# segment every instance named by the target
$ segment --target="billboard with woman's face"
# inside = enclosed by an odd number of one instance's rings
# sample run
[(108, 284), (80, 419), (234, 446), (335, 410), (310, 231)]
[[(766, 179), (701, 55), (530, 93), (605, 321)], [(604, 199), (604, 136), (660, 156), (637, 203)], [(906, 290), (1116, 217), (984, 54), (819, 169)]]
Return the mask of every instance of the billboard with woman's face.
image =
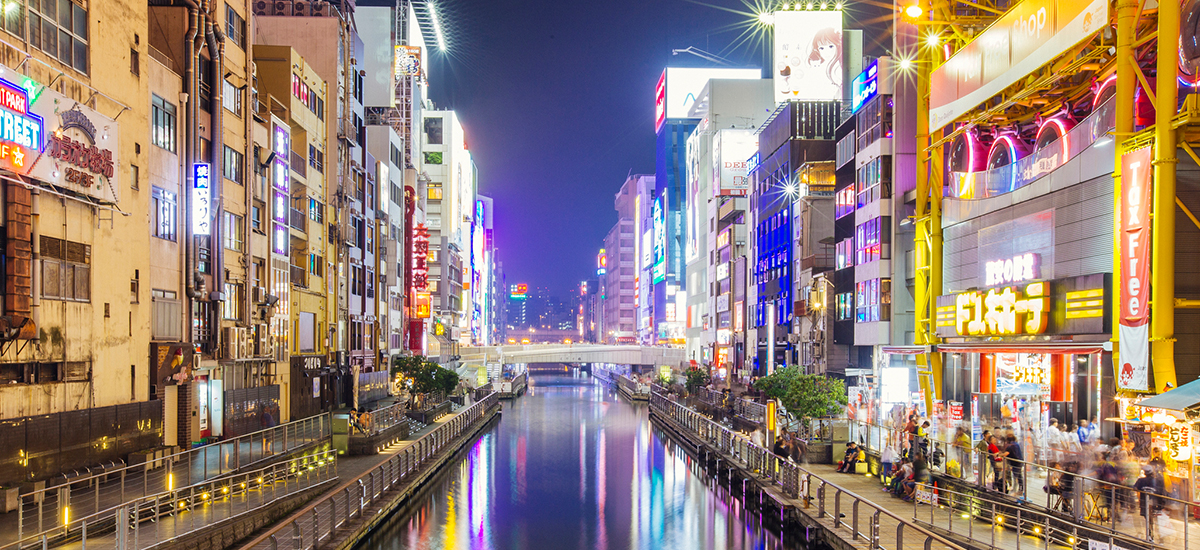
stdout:
[(776, 103), (791, 100), (841, 100), (843, 79), (842, 54), (842, 13), (838, 11), (781, 11), (773, 13), (774, 51), (773, 75)]

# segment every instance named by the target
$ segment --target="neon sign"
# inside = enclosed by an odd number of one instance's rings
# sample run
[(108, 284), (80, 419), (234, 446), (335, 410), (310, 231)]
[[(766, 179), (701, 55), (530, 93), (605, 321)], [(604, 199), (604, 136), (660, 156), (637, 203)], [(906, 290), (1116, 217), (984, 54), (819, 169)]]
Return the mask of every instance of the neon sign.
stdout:
[(876, 60), (870, 64), (866, 70), (855, 78), (852, 84), (852, 96), (851, 109), (852, 113), (857, 113), (867, 101), (878, 95), (878, 78), (879, 62)]
[(192, 210), (192, 231), (194, 235), (201, 236), (211, 235), (211, 193), (210, 189), (211, 167), (209, 163), (193, 163)]
[(421, 223), (414, 226), (412, 244), (413, 249), (412, 260), (412, 274), (413, 318), (430, 318), (430, 295), (427, 291), (428, 287), (429, 232), (425, 224)]
[(977, 336), (1035, 334), (1045, 333), (1048, 325), (1049, 299), (1049, 283), (1036, 281), (1022, 288), (1010, 287), (960, 293), (955, 296), (955, 327), (958, 334), (964, 336)]
[(0, 79), (0, 158), (15, 170), (24, 173), (26, 165), (26, 156), (30, 153), (41, 152), (44, 133), (43, 118), (29, 112), (29, 102), (26, 90), (6, 80)]

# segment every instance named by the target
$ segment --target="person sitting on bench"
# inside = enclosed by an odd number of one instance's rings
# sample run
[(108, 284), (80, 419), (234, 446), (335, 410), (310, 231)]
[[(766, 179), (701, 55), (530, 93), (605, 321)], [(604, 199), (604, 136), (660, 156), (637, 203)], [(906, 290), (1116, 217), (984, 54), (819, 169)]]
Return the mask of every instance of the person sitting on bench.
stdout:
[(855, 469), (857, 464), (864, 458), (863, 453), (857, 446), (855, 442), (849, 442), (844, 457), (837, 470), (838, 472), (849, 473), (856, 473)]

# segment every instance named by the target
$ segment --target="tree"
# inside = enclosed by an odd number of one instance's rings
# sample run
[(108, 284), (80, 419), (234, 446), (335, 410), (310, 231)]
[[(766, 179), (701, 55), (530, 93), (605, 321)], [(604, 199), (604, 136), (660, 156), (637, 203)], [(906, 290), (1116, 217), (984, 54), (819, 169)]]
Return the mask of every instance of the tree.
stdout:
[(778, 370), (770, 376), (759, 379), (754, 386), (769, 397), (779, 400), (782, 405), (798, 417), (808, 418), (832, 416), (843, 412), (848, 402), (844, 381), (820, 375), (803, 374), (799, 367), (792, 366)]
[(707, 371), (697, 368), (692, 368), (687, 371), (687, 377), (686, 386), (689, 392), (693, 392), (698, 388), (705, 386), (709, 383), (711, 379)]
[(406, 357), (398, 356), (393, 359), (391, 370), (393, 377), (398, 374), (411, 381), (410, 390), (414, 393), (429, 393), (438, 391), (449, 393), (453, 391), (459, 382), (459, 374), (444, 368), (422, 356), (414, 356)]

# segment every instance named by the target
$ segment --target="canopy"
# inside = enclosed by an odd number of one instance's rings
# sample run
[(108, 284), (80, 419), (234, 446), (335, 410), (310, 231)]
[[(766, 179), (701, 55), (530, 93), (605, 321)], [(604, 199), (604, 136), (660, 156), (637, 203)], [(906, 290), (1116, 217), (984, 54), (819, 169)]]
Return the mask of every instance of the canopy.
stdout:
[(1200, 380), (1196, 380), (1164, 393), (1144, 399), (1137, 405), (1143, 407), (1157, 408), (1178, 411), (1185, 411), (1200, 408)]

